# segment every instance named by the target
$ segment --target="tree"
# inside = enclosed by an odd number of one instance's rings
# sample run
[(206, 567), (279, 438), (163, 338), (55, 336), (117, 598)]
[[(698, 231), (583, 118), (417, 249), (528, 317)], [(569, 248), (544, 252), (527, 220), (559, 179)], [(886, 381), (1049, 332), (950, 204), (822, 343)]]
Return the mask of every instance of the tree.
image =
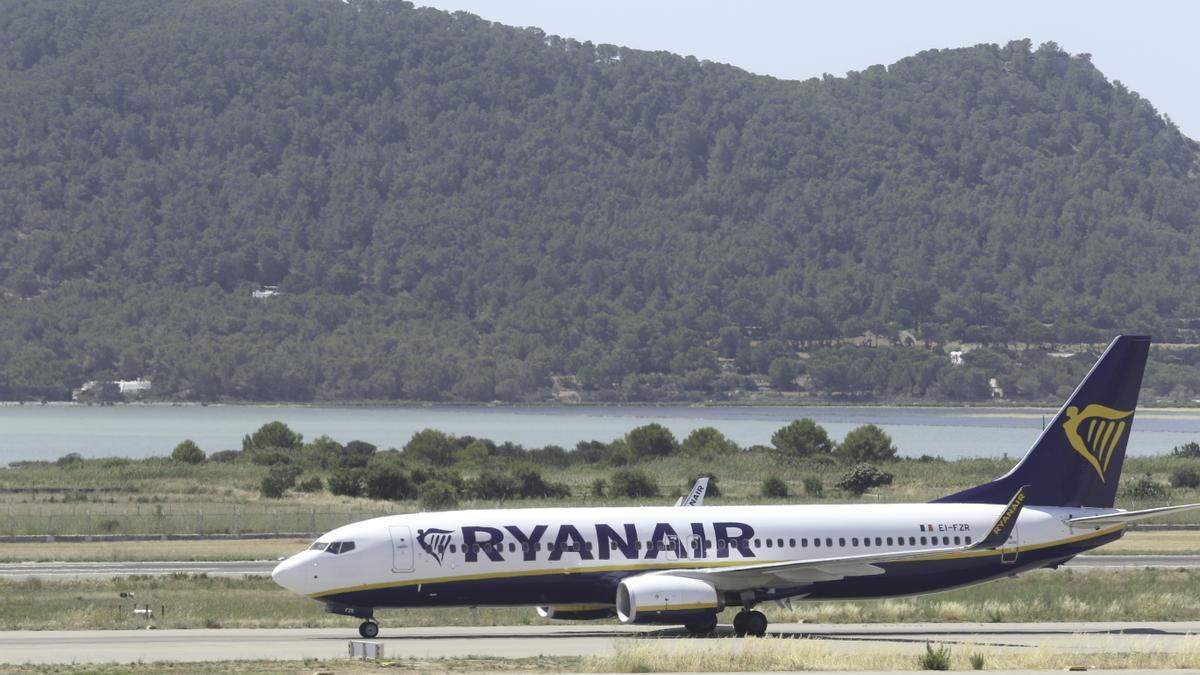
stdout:
[(885, 472), (870, 464), (862, 463), (854, 466), (837, 481), (836, 487), (856, 496), (861, 495), (871, 488), (891, 484), (893, 479), (892, 474)]
[(413, 460), (426, 462), (435, 466), (447, 466), (453, 463), (456, 447), (452, 437), (440, 431), (433, 429), (425, 429), (415, 433), (403, 449), (405, 457)]
[(177, 445), (172, 452), (171, 457), (174, 461), (189, 464), (199, 464), (205, 461), (206, 456), (202, 449), (194, 442), (190, 439), (186, 439)]
[(847, 434), (844, 440), (836, 447), (835, 455), (847, 463), (877, 462), (895, 459), (897, 449), (890, 436), (879, 427), (873, 424), (867, 424), (858, 427)]
[(613, 497), (639, 498), (659, 496), (659, 488), (656, 482), (643, 471), (634, 469), (623, 469), (615, 472), (609, 481), (608, 494)]
[(762, 496), (769, 498), (785, 498), (789, 496), (789, 491), (787, 485), (782, 479), (773, 476), (764, 479), (762, 487)]
[(771, 362), (768, 370), (771, 386), (778, 391), (791, 391), (796, 389), (795, 381), (801, 372), (799, 361), (793, 358), (783, 357), (778, 357)]
[(772, 437), (772, 443), (777, 451), (781, 454), (788, 457), (803, 457), (828, 455), (833, 452), (834, 445), (824, 428), (809, 418), (804, 418), (793, 422), (786, 426), (779, 429)]
[(456, 507), (458, 503), (458, 497), (457, 492), (453, 486), (443, 481), (433, 480), (421, 484), (418, 489), (421, 507), (424, 511), (438, 511), (451, 509)]
[(370, 465), (366, 474), (365, 487), (365, 494), (369, 499), (398, 501), (412, 498), (416, 495), (408, 475), (396, 462), (380, 462)]
[(643, 459), (669, 456), (677, 450), (677, 443), (673, 434), (665, 427), (657, 423), (652, 423), (635, 428), (626, 434), (625, 440), (627, 445), (635, 457)]
[(269, 449), (298, 450), (302, 445), (303, 438), (301, 434), (292, 431), (284, 422), (274, 421), (265, 424), (252, 434), (244, 437), (243, 442), (243, 451), (258, 449)]
[(265, 498), (277, 499), (282, 497), (286, 491), (294, 486), (300, 473), (300, 468), (289, 464), (279, 464), (271, 467), (267, 474), (260, 483), (260, 494)]
[(679, 451), (683, 454), (701, 457), (717, 457), (740, 451), (739, 447), (718, 430), (712, 427), (702, 427), (692, 431), (679, 445)]
[(356, 467), (343, 467), (334, 470), (329, 477), (328, 484), (330, 493), (334, 495), (353, 497), (357, 497), (363, 494), (364, 487), (365, 469)]

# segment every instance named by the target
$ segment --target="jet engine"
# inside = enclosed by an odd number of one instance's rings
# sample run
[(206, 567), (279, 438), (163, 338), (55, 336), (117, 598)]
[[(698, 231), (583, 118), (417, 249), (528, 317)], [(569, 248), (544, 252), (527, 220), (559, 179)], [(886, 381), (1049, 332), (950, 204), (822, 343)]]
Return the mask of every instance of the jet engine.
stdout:
[(556, 620), (597, 620), (611, 618), (614, 614), (614, 608), (610, 605), (552, 605), (537, 607), (537, 613), (541, 618)]
[(667, 575), (652, 575), (628, 577), (618, 584), (616, 598), (616, 613), (621, 623), (664, 623), (679, 624), (715, 614), (724, 608), (723, 600), (713, 586), (703, 581)]

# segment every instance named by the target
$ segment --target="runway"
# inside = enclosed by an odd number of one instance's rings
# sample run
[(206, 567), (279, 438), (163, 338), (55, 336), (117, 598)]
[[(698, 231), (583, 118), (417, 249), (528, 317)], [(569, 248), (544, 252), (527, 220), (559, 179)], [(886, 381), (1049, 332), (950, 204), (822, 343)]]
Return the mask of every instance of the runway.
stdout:
[[(349, 639), (358, 639), (353, 626), (342, 629), (251, 629), (87, 631), (0, 631), (0, 663), (87, 663), (266, 659), (345, 658)], [(1038, 648), (1076, 652), (1147, 651), (1168, 652), (1196, 649), (1200, 622), (1070, 623), (908, 624), (773, 624), (771, 636), (819, 640), (830, 651), (921, 651), (929, 641), (952, 646), (963, 644), (1018, 650)], [(531, 658), (541, 656), (594, 656), (610, 654), (623, 645), (658, 639), (692, 641), (697, 648), (734, 649), (743, 641), (731, 638), (728, 625), (714, 638), (689, 638), (679, 629), (614, 626), (542, 626), (401, 628), (385, 626), (376, 641), (383, 644), (387, 659), (424, 659), (457, 658), (475, 655), (496, 658)]]
[[(161, 562), (68, 562), (0, 563), (0, 578), (23, 578), (33, 576), (64, 579), (107, 578), (135, 575), (203, 574), (211, 576), (240, 577), (251, 575), (269, 575), (277, 561), (165, 561)], [(1119, 569), (1160, 568), (1200, 568), (1200, 555), (1088, 555), (1075, 558), (1064, 566), (1079, 569), (1098, 568)]]

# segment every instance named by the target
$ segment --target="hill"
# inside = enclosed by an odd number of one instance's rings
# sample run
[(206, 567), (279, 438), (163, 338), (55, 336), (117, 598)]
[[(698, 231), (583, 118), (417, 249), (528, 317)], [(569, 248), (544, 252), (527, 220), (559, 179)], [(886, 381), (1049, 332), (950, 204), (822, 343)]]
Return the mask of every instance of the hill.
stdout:
[[(1102, 342), (1119, 330), (1144, 330), (1169, 340), (1192, 339), (1197, 328), (1200, 216), (1197, 145), (1134, 93), (1050, 42), (1035, 49), (1026, 41), (929, 52), (843, 77), (789, 83), (671, 54), (584, 43), (397, 2), (306, 0), (105, 3), (5, 1), (0, 15), (0, 398), (63, 398), (84, 380), (151, 376), (159, 396), (272, 400), (353, 399), (516, 400), (546, 397), (553, 377), (567, 377), (592, 397), (643, 399), (724, 396), (770, 376), (787, 388), (809, 367), (795, 351), (861, 334), (988, 343)], [(867, 390), (911, 396), (983, 396), (981, 367), (964, 387), (948, 386), (941, 360), (904, 386)], [(250, 292), (268, 284), (281, 294), (255, 301)], [(928, 357), (898, 349), (906, 364)]]

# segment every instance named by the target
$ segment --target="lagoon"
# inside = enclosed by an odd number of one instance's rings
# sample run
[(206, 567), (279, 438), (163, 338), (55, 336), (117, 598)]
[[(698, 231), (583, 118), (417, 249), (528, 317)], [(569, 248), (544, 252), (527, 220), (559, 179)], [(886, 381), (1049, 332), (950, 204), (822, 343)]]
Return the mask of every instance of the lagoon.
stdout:
[[(461, 406), (341, 407), (282, 405), (151, 405), (0, 404), (0, 464), (21, 460), (52, 460), (72, 451), (86, 457), (121, 456), (136, 458), (168, 454), (179, 441), (190, 437), (207, 452), (241, 447), (241, 438), (268, 421), (281, 420), (310, 439), (325, 434), (341, 442), (364, 440), (383, 448), (400, 447), (418, 430), (430, 427), (454, 434), (489, 438), (497, 442), (512, 441), (532, 448), (554, 443), (570, 449), (580, 440), (611, 440), (642, 424), (657, 422), (667, 426), (680, 439), (698, 427), (714, 426), (741, 445), (769, 444), (772, 433), (796, 418), (809, 417), (821, 423), (837, 441), (857, 425), (876, 423), (892, 436), (902, 456), (916, 457), (925, 454), (947, 458), (1020, 456), (1036, 439), (1054, 409), (997, 407), (773, 406)], [(1200, 410), (1142, 409), (1137, 415), (1128, 449), (1131, 456), (1167, 453), (1175, 446), (1200, 439)]]

